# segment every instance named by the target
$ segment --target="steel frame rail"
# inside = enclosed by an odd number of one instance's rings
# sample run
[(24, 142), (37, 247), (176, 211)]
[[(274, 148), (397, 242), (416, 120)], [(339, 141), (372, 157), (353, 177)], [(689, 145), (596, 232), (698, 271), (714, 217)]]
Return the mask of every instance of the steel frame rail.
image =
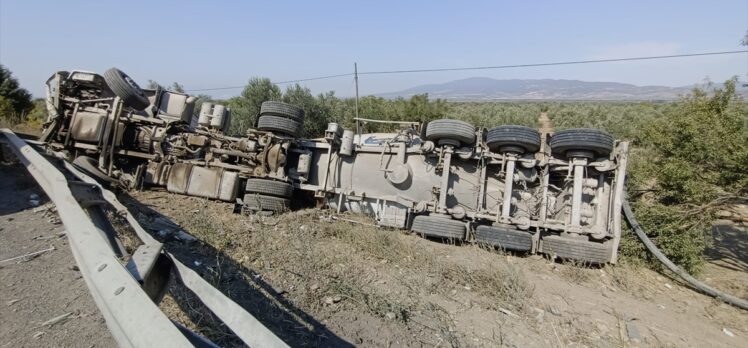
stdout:
[[(128, 270), (115, 255), (114, 250), (76, 198), (65, 175), (28, 144), (8, 129), (0, 129), (0, 134), (4, 135), (13, 151), (56, 206), (61, 219), (67, 230), (71, 248), (81, 273), (117, 344), (122, 347), (187, 347), (199, 344), (199, 335), (189, 332), (187, 337), (182, 332), (186, 328), (175, 325), (158, 307)], [(171, 261), (176, 272), (184, 284), (189, 289), (246, 344), (253, 347), (289, 347), (284, 342), (244, 309), (170, 254), (162, 251)], [(162, 245), (142, 228), (135, 217), (118, 201), (113, 193), (105, 189), (96, 181), (67, 162), (63, 161), (66, 170), (86, 183), (99, 188), (105, 201), (127, 220), (144, 245), (161, 250)], [(58, 158), (63, 154), (55, 153)]]

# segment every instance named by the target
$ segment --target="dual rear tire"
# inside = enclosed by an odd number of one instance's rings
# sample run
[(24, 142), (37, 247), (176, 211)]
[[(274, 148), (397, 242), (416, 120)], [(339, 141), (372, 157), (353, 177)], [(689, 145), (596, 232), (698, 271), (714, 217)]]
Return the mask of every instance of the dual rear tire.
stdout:
[(290, 200), (293, 190), (291, 183), (267, 179), (251, 178), (246, 181), (244, 200), (243, 201), (244, 207), (252, 211), (268, 211), (276, 213), (283, 212), (289, 209)]
[(425, 215), (418, 215), (414, 217), (411, 227), (411, 230), (416, 233), (424, 236), (438, 238), (457, 240), (464, 240), (466, 236), (466, 226), (464, 222), (445, 217)]
[(297, 137), (301, 134), (305, 113), (303, 109), (291, 104), (275, 101), (267, 101), (262, 103), (257, 124), (257, 129), (291, 137)]

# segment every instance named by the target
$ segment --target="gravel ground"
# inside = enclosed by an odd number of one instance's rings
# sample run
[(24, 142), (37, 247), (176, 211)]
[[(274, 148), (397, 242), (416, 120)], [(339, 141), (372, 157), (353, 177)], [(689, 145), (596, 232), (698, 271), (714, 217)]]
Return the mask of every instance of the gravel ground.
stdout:
[[(0, 347), (110, 347), (115, 346), (104, 321), (95, 304), (76, 266), (62, 226), (54, 212), (54, 207), (22, 166), (0, 164), (0, 261), (26, 254), (53, 248), (33, 258), (24, 258), (0, 263)], [(43, 325), (50, 320), (65, 317), (58, 323)]]

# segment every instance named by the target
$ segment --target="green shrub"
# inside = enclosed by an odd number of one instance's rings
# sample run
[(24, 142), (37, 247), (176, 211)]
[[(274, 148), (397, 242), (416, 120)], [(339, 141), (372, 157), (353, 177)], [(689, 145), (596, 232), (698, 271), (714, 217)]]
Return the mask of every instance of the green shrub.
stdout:
[[(653, 118), (638, 126), (644, 130), (640, 142), (645, 149), (632, 152), (629, 174), (629, 189), (637, 217), (648, 234), (666, 255), (689, 272), (698, 273), (703, 263), (703, 251), (712, 243), (709, 234), (715, 211), (737, 200), (744, 199), (748, 191), (748, 106), (735, 92), (735, 80), (729, 80), (722, 87), (707, 91), (697, 89), (665, 110), (662, 116)], [(642, 248), (633, 243), (623, 242), (621, 249), (622, 254), (649, 258)]]

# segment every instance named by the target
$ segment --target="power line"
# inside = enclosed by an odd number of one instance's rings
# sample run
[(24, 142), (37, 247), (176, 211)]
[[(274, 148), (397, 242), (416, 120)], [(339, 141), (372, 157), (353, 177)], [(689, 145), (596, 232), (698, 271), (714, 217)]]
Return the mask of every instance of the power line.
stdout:
[(474, 67), (442, 68), (403, 70), (377, 71), (369, 72), (359, 72), (358, 75), (393, 74), (431, 72), (458, 71), (473, 70), (505, 69), (510, 68), (536, 67), (545, 66), (571, 65), (578, 64), (601, 63), (613, 62), (630, 61), (650, 60), (689, 57), (705, 56), (722, 55), (744, 53), (748, 53), (748, 50), (740, 50), (736, 51), (732, 51), (710, 52), (685, 54), (657, 56), (635, 57), (590, 60), (568, 61), (561, 62), (539, 63), (507, 65)]
[[(348, 76), (353, 76), (355, 73), (347, 73), (343, 74), (330, 75), (317, 77), (301, 79), (284, 81), (275, 82), (271, 82), (274, 84), (285, 84), (303, 82), (317, 80), (327, 79)], [(242, 86), (219, 87), (215, 88), (195, 89), (185, 90), (190, 92), (199, 91), (207, 91), (224, 90), (244, 88), (246, 85)]]
[[(723, 55), (748, 53), (748, 50), (736, 50), (732, 51), (707, 52), (683, 54), (653, 56), (619, 58), (588, 60), (566, 61), (558, 62), (536, 63), (472, 67), (439, 68), (421, 69), (399, 70), (372, 71), (366, 72), (358, 72), (358, 75), (372, 75), (395, 74), (434, 72), (459, 71), (503, 69), (548, 66), (575, 65), (584, 64), (652, 60), (693, 57)], [(275, 82), (273, 84), (285, 84), (327, 79), (350, 76), (355, 76), (354, 72), (301, 79)], [(223, 87), (199, 89), (189, 89), (188, 92), (224, 90), (244, 88), (246, 86), (233, 86), (229, 87)]]

